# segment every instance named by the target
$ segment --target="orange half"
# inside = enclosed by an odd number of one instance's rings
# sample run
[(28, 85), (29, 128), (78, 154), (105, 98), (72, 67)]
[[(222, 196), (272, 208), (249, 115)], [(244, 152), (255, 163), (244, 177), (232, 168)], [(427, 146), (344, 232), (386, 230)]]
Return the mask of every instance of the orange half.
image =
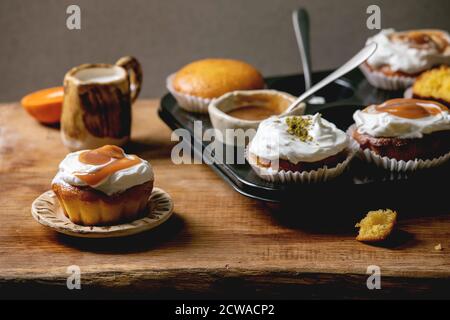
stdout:
[(64, 87), (56, 87), (40, 90), (27, 95), (21, 99), (21, 103), (24, 109), (32, 116), (37, 120), (42, 123), (49, 124), (59, 123), (61, 118), (62, 106), (64, 95)]

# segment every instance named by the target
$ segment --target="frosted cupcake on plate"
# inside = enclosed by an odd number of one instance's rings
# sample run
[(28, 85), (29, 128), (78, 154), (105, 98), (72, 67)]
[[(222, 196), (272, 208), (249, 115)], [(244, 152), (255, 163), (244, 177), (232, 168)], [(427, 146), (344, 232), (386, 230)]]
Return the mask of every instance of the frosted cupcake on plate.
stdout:
[(349, 128), (348, 132), (359, 144), (362, 157), (369, 162), (373, 162), (378, 166), (394, 171), (410, 171), (440, 165), (450, 158), (450, 115), (447, 107), (435, 101), (414, 99), (399, 99), (390, 100), (378, 105), (371, 105), (364, 109), (356, 111), (353, 117), (356, 123)]
[(341, 174), (350, 162), (356, 151), (355, 146), (346, 134), (332, 123), (322, 118), (321, 114), (300, 116), (272, 117), (264, 121), (259, 125), (256, 135), (250, 143), (247, 152), (247, 158), (254, 171), (263, 179), (274, 182), (316, 182), (325, 181)]
[(209, 104), (213, 99), (221, 96), (226, 93), (237, 90), (248, 90), (263, 89), (265, 85), (264, 80), (259, 71), (249, 64), (242, 61), (230, 59), (203, 59), (191, 63), (183, 67), (178, 71), (167, 78), (166, 84), (168, 89), (177, 101), (180, 107), (190, 112), (207, 113)]
[(69, 153), (59, 165), (59, 170), (52, 182), (52, 189), (55, 193), (67, 217), (75, 224), (92, 226), (97, 225), (111, 225), (134, 220), (147, 208), (147, 204), (153, 188), (154, 177), (152, 168), (148, 162), (134, 155), (125, 154), (124, 150), (114, 145), (106, 145), (97, 149)]
[(368, 39), (366, 45), (375, 42), (377, 45), (377, 49), (373, 55), (364, 63), (360, 67), (369, 82), (375, 87), (388, 90), (395, 90), (407, 88), (413, 84), (416, 77), (423, 72), (441, 64), (450, 64), (450, 37), (447, 32), (440, 30), (434, 30), (428, 29), (397, 32), (393, 29), (385, 29), (376, 35)]

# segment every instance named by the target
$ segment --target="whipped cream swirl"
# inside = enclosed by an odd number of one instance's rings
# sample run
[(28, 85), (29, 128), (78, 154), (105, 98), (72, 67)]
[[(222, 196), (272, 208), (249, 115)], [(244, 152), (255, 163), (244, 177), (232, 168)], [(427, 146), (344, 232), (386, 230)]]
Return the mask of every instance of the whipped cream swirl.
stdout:
[[(100, 191), (110, 196), (110, 195), (124, 191), (134, 186), (139, 185), (154, 179), (153, 171), (151, 166), (146, 160), (140, 159), (141, 161), (135, 165), (121, 170), (115, 171), (97, 184), (90, 187)], [(82, 173), (93, 173), (110, 164), (110, 162), (100, 165), (87, 164), (79, 161), (79, 155), (88, 150), (82, 150), (77, 152), (69, 153), (60, 164), (58, 172), (52, 181), (52, 184), (58, 183), (59, 184), (75, 186), (88, 186), (88, 184), (78, 178), (75, 174)], [(125, 154), (125, 158), (132, 159), (130, 155)]]
[(304, 141), (296, 136), (288, 132), (289, 128), (286, 122), (286, 118), (271, 117), (261, 122), (255, 136), (251, 142), (249, 148), (250, 153), (268, 160), (275, 161), (279, 159), (283, 159), (295, 164), (302, 162), (316, 162), (337, 154), (345, 149), (349, 145), (349, 140), (346, 134), (332, 123), (322, 118), (320, 114), (315, 114), (314, 116), (306, 115), (301, 117), (310, 120), (310, 124), (307, 129), (310, 139)]
[(425, 134), (429, 134), (436, 131), (450, 130), (450, 115), (448, 111), (440, 110), (438, 105), (431, 101), (428, 103), (425, 101), (417, 104), (426, 107), (439, 109), (439, 112), (420, 118), (410, 118), (400, 117), (387, 112), (381, 112), (376, 109), (377, 105), (372, 105), (363, 110), (357, 110), (353, 115), (358, 133), (367, 134), (374, 137), (386, 137), (409, 138), (421, 138)]
[[(412, 44), (401, 37), (395, 37), (406, 33), (397, 32), (393, 29), (385, 29), (367, 40), (366, 45), (375, 42), (377, 45), (377, 51), (366, 61), (371, 67), (378, 68), (388, 64), (392, 71), (399, 71), (410, 74), (418, 73), (440, 64), (450, 64), (450, 53), (448, 49), (441, 52), (437, 46), (431, 45), (426, 47), (420, 46), (412, 46)], [(450, 44), (450, 38), (447, 32), (442, 31), (441, 33), (445, 40)], [(429, 32), (437, 32), (435, 29)]]

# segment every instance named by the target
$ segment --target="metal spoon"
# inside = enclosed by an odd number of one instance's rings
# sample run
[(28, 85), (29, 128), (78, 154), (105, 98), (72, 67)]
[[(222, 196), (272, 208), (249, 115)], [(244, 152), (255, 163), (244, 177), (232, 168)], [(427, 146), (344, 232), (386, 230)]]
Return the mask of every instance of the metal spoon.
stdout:
[(305, 83), (305, 90), (309, 90), (312, 84), (311, 73), (311, 58), (310, 53), (309, 20), (309, 16), (307, 12), (304, 8), (300, 8), (293, 11), (292, 16), (292, 20), (295, 34), (301, 58)]
[[(309, 16), (307, 11), (303, 7), (293, 11), (292, 15), (292, 19), (297, 42), (301, 58), (302, 64), (303, 73), (305, 82), (305, 90), (310, 90), (312, 83), (312, 64), (310, 52), (310, 29)], [(326, 102), (324, 98), (320, 96), (312, 96), (308, 101), (309, 104), (323, 104)]]
[(330, 83), (336, 80), (349, 72), (358, 66), (369, 58), (375, 51), (377, 47), (376, 43), (371, 43), (365, 47), (343, 65), (306, 91), (295, 100), (281, 115), (287, 114), (297, 108), (299, 104), (312, 95)]

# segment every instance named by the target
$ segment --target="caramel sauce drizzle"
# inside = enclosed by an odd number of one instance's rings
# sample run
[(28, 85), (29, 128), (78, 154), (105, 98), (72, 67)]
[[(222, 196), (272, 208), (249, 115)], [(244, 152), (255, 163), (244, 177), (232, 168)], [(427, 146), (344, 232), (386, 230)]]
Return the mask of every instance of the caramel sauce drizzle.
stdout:
[(443, 52), (449, 44), (447, 40), (444, 36), (442, 32), (433, 30), (419, 30), (417, 31), (411, 31), (396, 35), (397, 38), (403, 41), (409, 42), (413, 47), (422, 48), (426, 48), (435, 47), (439, 52)]
[(366, 108), (365, 111), (374, 113), (378, 113), (385, 112), (398, 117), (410, 119), (417, 119), (424, 118), (430, 116), (436, 115), (442, 112), (448, 111), (448, 108), (441, 104), (437, 102), (417, 99), (407, 99), (400, 98), (388, 100), (381, 105), (377, 105), (372, 109)]
[(131, 156), (131, 159), (126, 157), (125, 156), (124, 150), (119, 147), (112, 145), (105, 145), (105, 146), (95, 149), (82, 152), (79, 156), (79, 162), (90, 165), (106, 165), (95, 172), (87, 173), (80, 173), (78, 172), (74, 173), (75, 176), (90, 186), (94, 186), (96, 185), (105, 179), (110, 175), (116, 172), (133, 166), (141, 162), (141, 159), (136, 156)]

